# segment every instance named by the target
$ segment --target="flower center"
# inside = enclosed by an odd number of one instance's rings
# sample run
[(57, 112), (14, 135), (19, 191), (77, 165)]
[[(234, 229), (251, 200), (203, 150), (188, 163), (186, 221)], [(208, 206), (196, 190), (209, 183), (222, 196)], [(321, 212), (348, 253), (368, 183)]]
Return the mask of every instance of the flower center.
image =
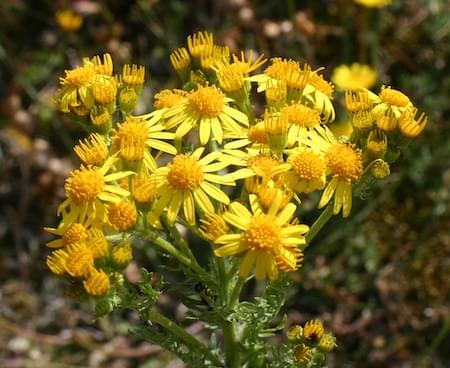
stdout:
[(154, 96), (154, 105), (155, 109), (169, 108), (175, 105), (184, 99), (186, 95), (186, 92), (181, 90), (173, 89), (175, 90), (170, 90), (166, 89), (161, 91)]
[(170, 185), (174, 188), (178, 190), (185, 191), (192, 191), (196, 189), (203, 182), (204, 178), (204, 174), (202, 168), (195, 159), (189, 156), (185, 155), (177, 155), (173, 160), (169, 167), (169, 171), (167, 175), (167, 179)]
[(122, 201), (112, 206), (109, 212), (108, 218), (110, 223), (116, 230), (125, 231), (131, 229), (136, 224), (137, 216), (137, 212), (135, 207), (133, 203), (126, 201)]
[(410, 101), (410, 100), (406, 95), (399, 91), (394, 89), (392, 89), (389, 87), (384, 87), (381, 91), (380, 96), (381, 100), (386, 103), (392, 105), (399, 107), (406, 107)]
[(115, 133), (114, 139), (115, 145), (120, 151), (120, 156), (127, 161), (138, 161), (144, 159), (145, 143), (149, 135), (149, 128), (144, 120), (128, 118), (124, 123), (119, 125)]
[(306, 180), (310, 180), (317, 179), (324, 175), (326, 171), (326, 164), (324, 159), (319, 155), (315, 153), (307, 151), (304, 151), (293, 156), (290, 161), (293, 171), (298, 178)]
[(333, 144), (328, 150), (326, 154), (326, 158), (328, 166), (334, 174), (345, 180), (356, 181), (361, 177), (362, 173), (362, 160), (361, 153), (352, 148), (350, 145), (340, 144)]
[(117, 92), (117, 87), (115, 79), (109, 76), (103, 75), (97, 75), (94, 79), (92, 86), (92, 92), (96, 100), (101, 104), (106, 104), (112, 102), (116, 98)]
[(88, 276), (91, 272), (94, 266), (94, 262), (93, 255), (89, 248), (83, 243), (77, 243), (72, 245), (69, 251), (69, 255), (66, 261), (65, 267), (67, 272), (74, 277), (84, 277)]
[(319, 112), (304, 105), (297, 103), (284, 107), (281, 111), (282, 115), (285, 115), (289, 123), (292, 124), (308, 128), (311, 128), (319, 124), (320, 124), (320, 116)]
[(93, 133), (87, 138), (82, 141), (80, 140), (78, 144), (74, 147), (74, 151), (85, 164), (90, 165), (95, 165), (100, 163), (104, 161), (108, 154), (108, 147), (105, 141), (102, 136), (96, 133)]
[(243, 234), (243, 240), (251, 250), (270, 250), (279, 247), (281, 243), (281, 228), (276, 221), (275, 216), (265, 215), (258, 216), (253, 216), (247, 229)]
[(199, 87), (199, 89), (191, 94), (188, 98), (189, 98), (189, 105), (195, 112), (203, 117), (214, 118), (220, 115), (225, 105), (224, 97), (222, 93), (214, 87), (206, 86), (208, 87)]
[(82, 224), (78, 223), (74, 223), (69, 226), (69, 227), (64, 234), (62, 238), (64, 245), (69, 245), (86, 239), (87, 237), (87, 233), (85, 228)]
[(65, 189), (67, 195), (75, 204), (79, 205), (85, 203), (92, 203), (103, 190), (104, 186), (104, 178), (95, 168), (87, 168), (82, 166), (81, 168), (73, 171), (66, 180)]

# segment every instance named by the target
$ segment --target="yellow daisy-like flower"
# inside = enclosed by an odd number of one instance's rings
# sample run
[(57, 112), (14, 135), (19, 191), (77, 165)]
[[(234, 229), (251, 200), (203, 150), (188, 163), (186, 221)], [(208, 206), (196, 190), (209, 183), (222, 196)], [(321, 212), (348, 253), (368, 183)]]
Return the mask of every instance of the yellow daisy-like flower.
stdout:
[(343, 217), (348, 217), (351, 211), (352, 203), (352, 183), (356, 182), (361, 178), (363, 170), (362, 157), (361, 152), (352, 146), (347, 144), (336, 143), (330, 145), (325, 155), (328, 167), (333, 175), (333, 177), (326, 187), (322, 194), (318, 207), (322, 208), (327, 205), (334, 194), (334, 201), (333, 214), (337, 214), (342, 210)]
[(101, 74), (97, 74), (93, 79), (92, 84), (92, 92), (95, 99), (99, 104), (108, 104), (115, 101), (117, 93), (117, 82), (113, 77)]
[(325, 332), (323, 325), (320, 321), (316, 320), (311, 320), (307, 322), (306, 323), (303, 328), (303, 337), (307, 340), (311, 341), (313, 343), (318, 343), (324, 334)]
[(123, 67), (122, 76), (122, 80), (124, 84), (132, 86), (139, 86), (144, 84), (145, 78), (145, 67), (140, 65), (139, 66), (134, 64), (133, 65), (125, 64)]
[(227, 138), (233, 134), (239, 134), (243, 126), (248, 127), (248, 117), (243, 113), (227, 105), (233, 100), (224, 95), (221, 91), (214, 86), (199, 86), (197, 90), (189, 94), (185, 100), (178, 104), (168, 109), (164, 116), (167, 120), (165, 124), (167, 129), (177, 128), (175, 133), (176, 139), (182, 139), (189, 131), (198, 126), (199, 130), (199, 136), (201, 145), (206, 145), (212, 136), (220, 145), (225, 137)]
[(296, 346), (293, 353), (294, 358), (295, 362), (304, 365), (308, 364), (312, 359), (313, 357), (313, 352), (311, 348), (306, 345), (302, 344), (301, 344), (297, 346)]
[(200, 62), (202, 69), (206, 70), (211, 69), (218, 64), (225, 63), (229, 63), (230, 53), (230, 49), (226, 46), (220, 46), (214, 45), (212, 49), (208, 50), (204, 50), (206, 51), (200, 55)]
[(391, 4), (391, 0), (354, 0), (357, 4), (370, 8), (380, 8), (385, 7)]
[(57, 275), (64, 275), (66, 272), (66, 262), (69, 256), (68, 252), (64, 249), (58, 249), (54, 251), (53, 251), (47, 258), (46, 262), (51, 272)]
[(281, 114), (288, 123), (289, 127), (287, 140), (287, 144), (290, 148), (297, 142), (305, 139), (310, 131), (315, 130), (322, 133), (320, 113), (318, 111), (298, 102), (294, 102), (286, 106), (281, 109)]
[(112, 183), (120, 179), (134, 174), (133, 172), (127, 171), (108, 173), (113, 167), (117, 160), (117, 156), (111, 156), (101, 167), (85, 166), (82, 165), (79, 169), (72, 171), (70, 175), (66, 180), (65, 187), (67, 198), (58, 208), (58, 214), (69, 209), (69, 212), (63, 218), (64, 223), (84, 222), (89, 221), (90, 223), (98, 221), (103, 222), (107, 213), (107, 205), (110, 203), (116, 203), (120, 202), (121, 198), (129, 195), (128, 191)]
[(108, 219), (113, 228), (119, 231), (125, 231), (129, 230), (135, 226), (137, 219), (137, 211), (135, 205), (131, 202), (127, 200), (123, 200), (123, 201), (113, 204), (109, 210)]
[(245, 75), (242, 70), (241, 64), (236, 63), (219, 63), (212, 68), (216, 71), (216, 75), (220, 85), (221, 89), (228, 93), (234, 93), (240, 91), (244, 87), (245, 81), (244, 79)]
[(219, 152), (213, 152), (201, 158), (205, 148), (198, 148), (191, 155), (183, 154), (176, 155), (168, 165), (157, 169), (154, 174), (155, 179), (158, 187), (157, 192), (158, 197), (149, 216), (150, 223), (153, 223), (161, 214), (165, 210), (167, 210), (167, 222), (173, 225), (182, 207), (184, 216), (187, 222), (193, 226), (196, 222), (196, 210), (200, 209), (204, 214), (214, 213), (214, 206), (210, 197), (223, 204), (229, 204), (230, 200), (226, 194), (214, 184), (231, 185), (235, 185), (234, 180), (228, 175), (221, 176), (214, 173), (223, 169), (228, 166), (228, 163), (220, 162), (214, 162), (220, 154)]
[(223, 212), (218, 213), (214, 213), (208, 214), (205, 219), (201, 219), (200, 229), (200, 233), (207, 241), (214, 242), (218, 238), (223, 235), (227, 234), (229, 231), (229, 227), (223, 217)]
[(245, 279), (256, 265), (255, 279), (276, 279), (280, 269), (296, 270), (301, 256), (298, 246), (305, 244), (304, 234), (309, 230), (308, 226), (300, 224), (290, 224), (296, 210), (296, 206), (290, 203), (281, 210), (281, 196), (275, 199), (266, 213), (259, 205), (255, 195), (250, 195), (251, 211), (238, 202), (234, 202), (229, 206), (229, 210), (223, 215), (225, 221), (235, 228), (236, 232), (221, 236), (214, 241), (221, 246), (214, 250), (215, 255), (220, 257), (236, 255), (245, 252), (240, 268), (240, 276)]
[(224, 149), (230, 149), (232, 150), (242, 148), (246, 146), (251, 145), (253, 149), (259, 150), (268, 149), (268, 136), (266, 131), (264, 121), (258, 121), (253, 125), (248, 128), (249, 129), (244, 129), (241, 134), (235, 137), (229, 142), (224, 145)]
[(107, 144), (105, 140), (101, 135), (97, 133), (93, 133), (83, 140), (80, 140), (78, 144), (73, 148), (78, 157), (82, 160), (84, 164), (89, 165), (97, 165), (101, 164), (105, 160), (108, 155), (108, 148)]
[(124, 122), (117, 125), (112, 138), (114, 147), (117, 149), (121, 158), (127, 161), (143, 161), (144, 165), (151, 171), (156, 170), (157, 166), (156, 162), (150, 151), (153, 148), (159, 151), (165, 152), (173, 155), (177, 153), (177, 149), (170, 144), (161, 140), (174, 139), (174, 133), (164, 131), (164, 126), (151, 119), (147, 121), (141, 117), (136, 117), (128, 116)]
[(326, 183), (326, 178), (327, 168), (325, 159), (321, 153), (312, 151), (314, 150), (303, 148), (296, 148), (296, 149), (289, 151), (289, 156), (287, 161), (291, 168), (288, 172), (284, 174), (284, 177), (289, 186), (298, 193), (309, 193), (313, 191), (323, 189)]
[(139, 204), (146, 204), (150, 203), (155, 199), (157, 186), (153, 176), (150, 175), (144, 170), (137, 175), (132, 178), (132, 195), (135, 201)]
[(88, 236), (87, 229), (83, 224), (77, 223), (72, 223), (67, 226), (63, 227), (53, 228), (44, 228), (44, 230), (54, 235), (60, 236), (61, 238), (49, 242), (46, 245), (51, 248), (59, 248), (73, 244), (79, 242), (86, 240)]
[(209, 32), (199, 32), (192, 35), (189, 35), (187, 39), (188, 49), (192, 56), (198, 58), (202, 55), (209, 52), (213, 49), (214, 43), (213, 38), (213, 34)]
[(112, 250), (112, 257), (114, 261), (114, 262), (123, 267), (130, 263), (132, 259), (132, 247), (130, 242), (127, 238), (114, 247)]
[(72, 33), (78, 31), (81, 27), (83, 22), (83, 18), (70, 9), (62, 10), (56, 13), (56, 20), (59, 27), (66, 32)]
[(94, 56), (91, 61), (94, 65), (95, 70), (96, 74), (101, 75), (108, 76), (112, 76), (113, 70), (113, 63), (111, 55), (109, 53), (105, 53), (102, 58), (98, 55)]
[(241, 51), (240, 53), (240, 57), (234, 54), (232, 55), (233, 63), (237, 64), (240, 67), (242, 74), (247, 75), (254, 71), (264, 64), (268, 60), (265, 59), (263, 54), (259, 55), (258, 57), (254, 56), (253, 51), (251, 50), (247, 52)]
[(256, 176), (262, 178), (263, 182), (273, 179), (275, 182), (281, 178), (281, 174), (289, 170), (289, 165), (281, 161), (269, 151), (264, 151), (260, 152), (252, 149), (251, 153), (238, 150), (228, 149), (224, 149), (219, 159), (229, 165), (239, 166), (243, 166), (243, 168), (234, 171), (230, 174), (235, 180), (251, 178)]
[(89, 276), (94, 268), (94, 259), (92, 251), (88, 248), (87, 244), (83, 242), (79, 242), (71, 245), (67, 249), (68, 256), (65, 263), (65, 267), (66, 271), (70, 276), (77, 277), (82, 277), (84, 278)]
[(393, 116), (396, 120), (404, 113), (413, 111), (414, 108), (408, 96), (399, 91), (388, 86), (383, 85), (381, 91), (378, 96), (378, 102), (374, 108), (373, 106), (372, 113), (378, 121), (381, 118), (388, 116)]
[(370, 88), (374, 86), (376, 82), (377, 78), (377, 72), (368, 65), (361, 64), (357, 63), (352, 63), (350, 66), (346, 65), (341, 65), (335, 68), (331, 78), (337, 89), (341, 91), (358, 89), (359, 88)]
[(110, 288), (110, 281), (108, 276), (105, 272), (101, 270), (93, 269), (90, 275), (83, 283), (83, 285), (87, 293), (93, 296), (101, 296), (107, 293)]
[(191, 59), (189, 54), (185, 47), (179, 48), (174, 51), (170, 54), (170, 58), (173, 68), (182, 76), (184, 76), (186, 72), (190, 70), (191, 64)]
[(73, 111), (77, 113), (78, 109), (85, 109), (87, 114), (89, 110), (94, 104), (94, 97), (91, 88), (91, 82), (96, 74), (94, 64), (86, 57), (83, 61), (83, 65), (71, 70), (65, 70), (65, 77), (60, 77), (60, 83), (62, 87), (57, 98), (58, 105), (61, 111), (66, 113)]
[(417, 109), (414, 109), (412, 112), (403, 114), (399, 119), (398, 123), (398, 127), (402, 135), (408, 138), (415, 138), (423, 131), (427, 124), (427, 116), (423, 113), (417, 117)]

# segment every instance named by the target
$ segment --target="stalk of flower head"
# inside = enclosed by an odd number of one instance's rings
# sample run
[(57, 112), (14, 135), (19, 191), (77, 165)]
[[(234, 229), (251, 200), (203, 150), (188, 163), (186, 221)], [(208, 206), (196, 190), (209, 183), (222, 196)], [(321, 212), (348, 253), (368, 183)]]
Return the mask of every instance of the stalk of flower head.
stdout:
[[(289, 286), (289, 274), (298, 271), (303, 262), (303, 251), (332, 215), (350, 216), (355, 193), (362, 184), (388, 176), (392, 158), (404, 142), (418, 136), (426, 125), (426, 119), (403, 93), (385, 85), (377, 95), (365, 88), (353, 89), (345, 94), (345, 105), (352, 117), (354, 133), (350, 139), (336, 139), (327, 125), (336, 118), (333, 103), (334, 85), (323, 78), (322, 70), (288, 59), (274, 58), (269, 61), (253, 53), (232, 54), (227, 47), (216, 45), (212, 33), (200, 32), (188, 37), (186, 47), (179, 48), (170, 55), (170, 60), (182, 83), (179, 89), (163, 90), (154, 95), (154, 110), (141, 116), (133, 113), (145, 82), (145, 66), (124, 65), (121, 74), (115, 74), (111, 55), (83, 59), (82, 65), (65, 73), (55, 100), (62, 113), (75, 114), (84, 118), (92, 134), (78, 142), (73, 149), (83, 163), (69, 174), (64, 186), (66, 199), (58, 207), (59, 225), (45, 230), (58, 237), (47, 244), (52, 250), (47, 259), (49, 270), (70, 283), (75, 295), (83, 295), (95, 300), (97, 316), (119, 308), (136, 309), (143, 320), (154, 323), (137, 329), (135, 333), (172, 351), (193, 366), (221, 367), (257, 366), (257, 362), (270, 362), (270, 345), (264, 339), (264, 333), (282, 305)], [(208, 324), (213, 331), (221, 330), (221, 338), (208, 345), (202, 339), (187, 334), (182, 327), (161, 314), (154, 306), (160, 294), (167, 290), (163, 276), (171, 270), (184, 274), (186, 279), (178, 288), (182, 299), (196, 318)], [(313, 321), (291, 333), (287, 347), (296, 363), (307, 364), (310, 360), (325, 362), (325, 355), (336, 346), (334, 338), (319, 321)], [(133, 247), (139, 242), (158, 250), (162, 264), (170, 260), (172, 266), (143, 272), (141, 283), (133, 284), (122, 275), (133, 258)], [(240, 295), (247, 281), (253, 278), (267, 285), (264, 293), (257, 301), (241, 303)], [(316, 222), (306, 224), (296, 216), (304, 200), (315, 198), (318, 211)], [(189, 243), (193, 235), (202, 240), (209, 263), (200, 262)], [(258, 115), (251, 99), (251, 89), (264, 94), (266, 101), (262, 114)], [(259, 304), (262, 299), (268, 300), (264, 307)], [(179, 350), (180, 343), (189, 349)]]

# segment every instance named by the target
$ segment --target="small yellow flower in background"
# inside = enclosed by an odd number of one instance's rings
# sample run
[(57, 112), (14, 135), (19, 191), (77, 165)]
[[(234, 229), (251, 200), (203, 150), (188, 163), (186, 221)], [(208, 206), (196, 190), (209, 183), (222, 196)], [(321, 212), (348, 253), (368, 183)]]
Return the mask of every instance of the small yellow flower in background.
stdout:
[(230, 52), (229, 48), (225, 46), (223, 47), (214, 45), (212, 49), (204, 51), (200, 56), (200, 62), (202, 69), (206, 70), (211, 69), (217, 65), (224, 63), (228, 63), (230, 58)]
[(112, 76), (113, 70), (113, 63), (111, 55), (107, 53), (106, 53), (101, 57), (98, 55), (94, 56), (91, 60), (94, 65), (95, 70), (96, 74), (101, 75), (108, 76)]
[(366, 7), (373, 8), (380, 8), (385, 7), (391, 4), (391, 0), (353, 0), (358, 4)]
[(370, 88), (374, 86), (376, 82), (377, 78), (377, 72), (369, 66), (367, 65), (356, 63), (352, 63), (350, 66), (346, 65), (341, 65), (335, 68), (332, 75), (331, 79), (336, 86), (338, 90), (343, 91), (348, 90), (352, 90), (360, 88)]
[(146, 204), (151, 203), (155, 199), (156, 195), (156, 188), (157, 190), (156, 182), (152, 176), (144, 170), (137, 175), (132, 178), (132, 195), (135, 201), (139, 204)]
[(199, 32), (192, 35), (188, 36), (187, 40), (188, 46), (189, 51), (192, 56), (198, 58), (203, 54), (210, 52), (213, 48), (214, 44), (213, 38), (213, 34), (209, 32)]
[(211, 242), (213, 242), (218, 238), (223, 235), (227, 234), (229, 231), (229, 227), (223, 217), (223, 212), (218, 213), (214, 213), (208, 214), (205, 219), (201, 219), (200, 230), (200, 234), (206, 239)]
[(168, 109), (164, 116), (166, 129), (170, 129), (177, 127), (175, 134), (177, 139), (181, 139), (190, 131), (197, 126), (199, 130), (199, 136), (201, 145), (207, 144), (211, 138), (220, 143), (231, 134), (240, 134), (242, 127), (248, 127), (248, 117), (240, 111), (228, 105), (232, 100), (224, 95), (219, 89), (213, 86), (199, 86), (196, 91), (189, 94), (185, 100), (178, 104)]
[(62, 10), (56, 13), (56, 20), (59, 27), (66, 32), (72, 33), (78, 31), (81, 27), (83, 22), (83, 18), (70, 9)]
[(187, 72), (190, 70), (191, 64), (191, 59), (189, 54), (185, 47), (179, 48), (174, 51), (170, 54), (170, 58), (172, 65), (176, 72), (180, 74), (180, 76), (185, 77)]
[(423, 130), (427, 124), (427, 118), (424, 113), (417, 117), (417, 109), (414, 109), (413, 111), (405, 113), (400, 117), (398, 123), (398, 127), (402, 135), (408, 138), (414, 138), (418, 136)]
[(296, 210), (296, 206), (290, 203), (281, 210), (281, 195), (275, 199), (266, 213), (259, 207), (256, 195), (250, 195), (251, 211), (238, 202), (233, 202), (223, 217), (225, 221), (235, 228), (237, 232), (220, 236), (214, 242), (220, 246), (214, 250), (215, 254), (220, 257), (237, 255), (241, 253), (245, 253), (240, 265), (240, 276), (246, 279), (255, 265), (256, 269), (255, 275), (257, 279), (276, 279), (280, 269), (296, 270), (302, 255), (298, 247), (305, 244), (304, 234), (309, 230), (308, 226), (298, 224), (294, 225), (290, 223)]
[(157, 192), (158, 197), (149, 216), (150, 224), (159, 217), (164, 210), (167, 210), (167, 220), (169, 224), (173, 224), (182, 207), (184, 216), (187, 222), (193, 226), (196, 222), (196, 210), (201, 210), (204, 214), (214, 213), (214, 206), (210, 197), (225, 205), (230, 203), (229, 197), (220, 189), (213, 184), (235, 185), (234, 180), (230, 175), (222, 176), (213, 173), (221, 170), (228, 166), (228, 163), (220, 162), (214, 162), (220, 154), (219, 152), (208, 153), (205, 157), (201, 158), (205, 148), (198, 148), (191, 155), (183, 154), (179, 154), (174, 157), (171, 163), (166, 166), (158, 168), (155, 172), (154, 175), (158, 187)]
[(245, 75), (247, 75), (254, 71), (264, 64), (268, 60), (265, 59), (263, 54), (259, 55), (258, 57), (254, 56), (253, 51), (251, 50), (245, 54), (242, 50), (240, 53), (240, 58), (236, 55), (232, 54), (233, 63), (239, 65), (241, 72)]

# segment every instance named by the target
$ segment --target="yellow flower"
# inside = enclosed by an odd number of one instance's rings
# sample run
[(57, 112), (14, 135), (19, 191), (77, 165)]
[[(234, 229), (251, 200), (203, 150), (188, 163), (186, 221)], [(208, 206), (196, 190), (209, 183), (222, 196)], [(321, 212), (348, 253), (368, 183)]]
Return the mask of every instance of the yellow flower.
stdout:
[(230, 52), (229, 48), (225, 46), (223, 47), (214, 45), (212, 49), (206, 50), (200, 56), (200, 62), (202, 69), (211, 69), (218, 64), (225, 63), (229, 63)]
[(223, 235), (227, 234), (229, 230), (229, 227), (223, 217), (223, 212), (218, 213), (213, 213), (207, 214), (206, 218), (202, 219), (201, 220), (200, 228), (199, 232), (207, 241), (214, 242), (218, 238)]
[(311, 348), (303, 344), (296, 346), (293, 353), (295, 362), (306, 366), (311, 360), (313, 357), (313, 353)]
[(124, 84), (132, 86), (139, 86), (144, 84), (145, 78), (145, 67), (143, 66), (125, 64), (123, 67), (122, 76), (122, 80)]
[(62, 112), (74, 112), (80, 114), (79, 108), (86, 111), (82, 115), (86, 115), (94, 103), (94, 97), (91, 88), (91, 82), (96, 74), (94, 64), (86, 58), (83, 61), (83, 65), (71, 70), (65, 70), (65, 76), (60, 78), (60, 83), (62, 87), (57, 98), (57, 102), (59, 107)]
[(398, 123), (398, 127), (402, 135), (408, 138), (414, 138), (418, 136), (423, 130), (427, 124), (427, 118), (424, 113), (417, 117), (417, 109), (415, 109), (411, 112), (404, 113), (399, 119)]
[(334, 201), (333, 214), (338, 214), (342, 210), (343, 217), (348, 217), (351, 211), (352, 203), (352, 183), (357, 182), (362, 175), (363, 168), (361, 152), (349, 144), (335, 143), (330, 145), (326, 153), (326, 157), (327, 165), (331, 172), (333, 177), (326, 187), (322, 194), (318, 207), (322, 208), (327, 205), (334, 194)]
[(377, 104), (371, 109), (372, 113), (376, 120), (376, 123), (379, 128), (388, 131), (396, 128), (398, 120), (402, 114), (413, 111), (414, 108), (409, 98), (404, 94), (402, 92), (383, 85), (381, 91), (378, 96)]
[(311, 320), (307, 322), (306, 323), (303, 328), (303, 337), (307, 340), (311, 341), (313, 343), (318, 343), (321, 339), (325, 333), (323, 325), (320, 321), (316, 320)]
[(104, 271), (100, 270), (93, 269), (92, 273), (90, 275), (83, 283), (85, 289), (88, 294), (95, 296), (101, 296), (107, 293), (110, 288), (110, 283), (108, 275)]
[(68, 256), (65, 263), (65, 267), (66, 271), (70, 276), (77, 277), (82, 277), (84, 278), (89, 276), (94, 268), (94, 259), (92, 251), (88, 247), (85, 242), (81, 242), (70, 245), (67, 249)]
[(357, 4), (370, 8), (380, 8), (385, 7), (391, 4), (391, 0), (354, 0)]
[(137, 175), (132, 178), (132, 195), (134, 199), (137, 203), (144, 204), (151, 203), (155, 199), (156, 193), (156, 183), (153, 177), (144, 170)]
[(194, 57), (198, 58), (202, 55), (209, 52), (213, 49), (214, 44), (213, 39), (213, 34), (209, 32), (199, 32), (192, 35), (189, 35), (187, 39), (188, 47), (190, 54)]
[(69, 209), (69, 212), (63, 219), (64, 224), (78, 221), (83, 224), (86, 220), (93, 222), (104, 221), (107, 211), (107, 204), (120, 202), (121, 198), (129, 195), (129, 192), (111, 183), (117, 180), (135, 173), (128, 171), (118, 172), (107, 174), (112, 168), (117, 160), (117, 156), (112, 156), (100, 167), (82, 166), (78, 169), (71, 172), (70, 176), (66, 179), (65, 188), (67, 199), (58, 207), (58, 214)]
[(61, 238), (49, 242), (46, 245), (51, 248), (59, 248), (73, 244), (82, 241), (86, 240), (88, 236), (86, 227), (82, 224), (78, 223), (72, 223), (67, 226), (63, 227), (53, 228), (49, 228), (45, 227), (44, 230), (54, 235), (60, 236)]
[(116, 80), (112, 77), (106, 75), (98, 74), (93, 78), (92, 85), (92, 92), (95, 99), (99, 104), (108, 104), (115, 101), (117, 93), (117, 84)]
[(263, 53), (257, 57), (254, 56), (252, 50), (247, 52), (247, 56), (242, 50), (240, 53), (240, 58), (234, 54), (232, 55), (233, 63), (237, 64), (240, 67), (242, 74), (247, 75), (254, 71), (264, 64), (268, 60), (265, 59)]
[(113, 63), (111, 55), (109, 53), (105, 53), (102, 58), (98, 55), (94, 56), (91, 61), (94, 65), (95, 70), (96, 74), (101, 75), (108, 76), (112, 76), (113, 70)]
[(60, 28), (66, 32), (72, 33), (78, 31), (81, 27), (83, 22), (83, 18), (70, 9), (62, 10), (56, 13), (56, 20)]
[(327, 333), (321, 337), (321, 338), (317, 346), (318, 348), (319, 349), (324, 352), (329, 352), (333, 350), (337, 345), (335, 339), (331, 334)]
[(250, 178), (256, 176), (262, 178), (264, 182), (273, 179), (275, 182), (280, 179), (281, 174), (289, 170), (289, 165), (284, 163), (276, 158), (270, 151), (260, 151), (253, 150), (249, 152), (239, 151), (241, 150), (224, 149), (218, 160), (225, 162), (229, 165), (244, 166), (243, 168), (233, 171), (230, 175), (236, 180)]
[(66, 262), (69, 256), (68, 252), (66, 250), (62, 249), (58, 249), (54, 251), (47, 257), (47, 265), (51, 271), (53, 273), (57, 275), (64, 275), (66, 272)]
[(109, 210), (108, 219), (113, 228), (119, 231), (125, 231), (129, 230), (135, 226), (137, 219), (137, 211), (135, 205), (131, 202), (123, 199), (123, 201), (113, 204)]
[(288, 141), (288, 120), (286, 116), (276, 111), (270, 110), (272, 111), (266, 111), (264, 115), (264, 126), (268, 137), (268, 141), (270, 149), (275, 153), (280, 153), (286, 148)]
[(191, 59), (189, 54), (185, 47), (179, 48), (174, 51), (170, 54), (170, 58), (173, 68), (182, 76), (183, 76), (189, 71), (191, 64)]
[(143, 160), (144, 165), (152, 172), (157, 168), (156, 162), (150, 151), (153, 148), (157, 150), (171, 154), (177, 154), (176, 148), (161, 139), (174, 139), (174, 134), (169, 132), (165, 132), (162, 124), (157, 124), (156, 120), (146, 120), (141, 117), (136, 117), (128, 116), (124, 122), (117, 125), (112, 138), (114, 146), (118, 151), (121, 158), (127, 161), (139, 161)]
[(130, 242), (127, 238), (115, 246), (112, 251), (112, 257), (115, 263), (116, 263), (121, 266), (125, 266), (130, 263), (130, 262), (132, 258), (132, 247)]
[(309, 193), (313, 191), (323, 189), (326, 183), (326, 176), (327, 168), (325, 159), (321, 153), (312, 151), (311, 149), (301, 148), (297, 148), (288, 152), (289, 154), (287, 162), (290, 166), (291, 170), (284, 174), (284, 177), (289, 186), (294, 189), (298, 193), (303, 193), (301, 192)]
[(214, 68), (220, 86), (225, 92), (230, 93), (238, 92), (243, 88), (245, 83), (244, 76), (241, 65), (237, 63), (218, 63)]
[(287, 120), (289, 127), (287, 142), (288, 147), (293, 146), (297, 142), (306, 138), (308, 134), (311, 130), (322, 131), (321, 124), (320, 114), (318, 111), (298, 102), (294, 102), (286, 106), (281, 109), (281, 115)]
[(356, 63), (352, 63), (350, 66), (346, 65), (341, 65), (335, 68), (331, 78), (333, 82), (336, 86), (338, 90), (342, 91), (349, 90), (347, 89), (353, 90), (359, 88), (369, 88), (373, 87), (377, 79), (377, 75), (376, 71), (367, 65)]
[(154, 107), (158, 110), (171, 108), (184, 100), (187, 96), (187, 92), (179, 89), (164, 89), (157, 93), (154, 97)]
[(101, 164), (105, 160), (108, 155), (108, 147), (103, 137), (97, 133), (93, 133), (83, 140), (84, 141), (80, 140), (78, 144), (73, 148), (78, 157), (82, 160), (84, 164), (89, 165), (97, 165)]
[(250, 195), (251, 211), (238, 202), (234, 202), (229, 206), (229, 210), (223, 215), (225, 221), (235, 228), (235, 232), (221, 236), (214, 241), (221, 246), (214, 250), (215, 255), (220, 257), (236, 255), (245, 252), (240, 268), (240, 276), (245, 279), (250, 273), (256, 264), (256, 279), (263, 279), (268, 278), (272, 280), (278, 277), (279, 270), (296, 270), (302, 254), (298, 246), (305, 244), (304, 234), (309, 230), (308, 226), (299, 224), (293, 225), (290, 222), (296, 212), (296, 206), (290, 203), (281, 210), (281, 196), (277, 196), (266, 213), (259, 205), (255, 195)]
[(266, 131), (264, 121), (257, 121), (256, 123), (248, 128), (243, 130), (242, 133), (236, 136), (229, 142), (224, 145), (224, 148), (232, 150), (245, 147), (245, 146), (252, 145), (252, 148), (260, 150), (268, 149), (268, 136)]
[(223, 204), (228, 204), (230, 201), (227, 195), (214, 184), (235, 185), (234, 180), (228, 175), (221, 176), (213, 173), (223, 169), (228, 166), (228, 163), (218, 162), (214, 162), (220, 154), (219, 152), (213, 152), (200, 159), (204, 151), (204, 148), (198, 148), (191, 155), (183, 154), (176, 155), (170, 164), (159, 168), (155, 171), (154, 176), (158, 186), (157, 193), (158, 197), (149, 216), (149, 222), (153, 223), (160, 215), (165, 210), (167, 210), (167, 220), (169, 224), (174, 223), (182, 207), (184, 216), (187, 222), (192, 225), (196, 223), (196, 209), (200, 209), (204, 214), (214, 213), (214, 207), (210, 197)]
[(176, 139), (180, 139), (186, 135), (189, 131), (198, 126), (201, 146), (209, 142), (211, 136), (220, 144), (224, 138), (227, 138), (233, 134), (239, 134), (243, 126), (248, 127), (248, 117), (243, 113), (227, 105), (232, 100), (224, 95), (220, 90), (213, 86), (199, 86), (196, 91), (189, 94), (186, 99), (174, 106), (168, 109), (164, 116), (167, 120), (165, 124), (167, 129), (171, 129), (177, 127), (175, 135)]

